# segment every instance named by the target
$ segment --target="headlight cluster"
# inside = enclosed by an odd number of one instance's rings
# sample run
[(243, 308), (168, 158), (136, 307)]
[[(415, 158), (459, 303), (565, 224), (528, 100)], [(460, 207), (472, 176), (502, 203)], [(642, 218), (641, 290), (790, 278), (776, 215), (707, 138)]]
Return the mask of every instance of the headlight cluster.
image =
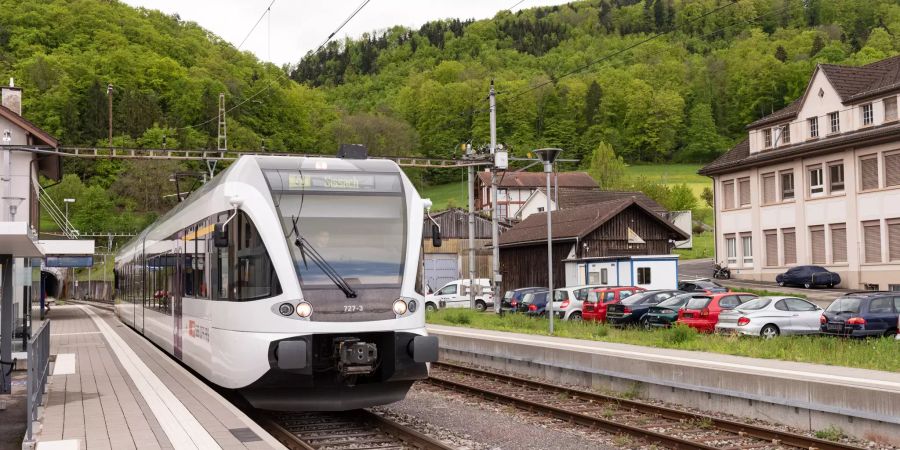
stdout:
[(415, 299), (399, 298), (394, 301), (393, 306), (393, 311), (397, 316), (402, 315), (408, 312), (413, 313), (417, 310), (418, 305)]
[(306, 318), (310, 316), (313, 312), (313, 308), (311, 304), (305, 301), (302, 301), (296, 305), (296, 314), (302, 318)]

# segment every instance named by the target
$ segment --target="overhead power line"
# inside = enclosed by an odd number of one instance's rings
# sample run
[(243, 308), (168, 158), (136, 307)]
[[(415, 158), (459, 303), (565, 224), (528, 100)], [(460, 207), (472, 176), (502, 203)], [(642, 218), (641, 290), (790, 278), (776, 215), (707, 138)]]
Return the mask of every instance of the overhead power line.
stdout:
[(371, 0), (365, 0), (336, 28), (325, 40), (316, 50), (314, 54), (319, 52), (338, 32), (363, 9)]
[(512, 5), (511, 7), (507, 8), (507, 10), (511, 11), (518, 6), (525, 2), (527, 0), (519, 0), (519, 1)]
[(257, 21), (237, 47), (237, 49), (240, 49), (254, 31), (259, 24), (266, 15), (271, 13), (271, 8), (276, 0), (272, 0), (268, 6), (263, 12)]

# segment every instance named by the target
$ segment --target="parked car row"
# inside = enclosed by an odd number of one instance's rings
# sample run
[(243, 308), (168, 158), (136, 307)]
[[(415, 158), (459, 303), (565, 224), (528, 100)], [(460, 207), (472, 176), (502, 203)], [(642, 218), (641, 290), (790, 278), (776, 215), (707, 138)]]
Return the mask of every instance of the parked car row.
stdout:
[[(847, 294), (835, 300), (825, 310), (804, 299), (788, 296), (774, 296), (760, 297), (752, 293), (720, 291), (716, 286), (705, 286), (700, 281), (680, 284), (679, 288), (692, 290), (648, 290), (633, 286), (608, 287), (600, 286), (573, 286), (554, 290), (553, 310), (556, 317), (563, 320), (583, 320), (607, 323), (613, 326), (637, 326), (647, 329), (683, 324), (705, 333), (721, 332), (772, 338), (782, 335), (825, 334), (860, 337), (900, 335), (900, 292), (866, 292)], [(502, 303), (503, 310), (537, 316), (546, 316), (549, 293), (545, 288), (531, 287), (507, 292)]]

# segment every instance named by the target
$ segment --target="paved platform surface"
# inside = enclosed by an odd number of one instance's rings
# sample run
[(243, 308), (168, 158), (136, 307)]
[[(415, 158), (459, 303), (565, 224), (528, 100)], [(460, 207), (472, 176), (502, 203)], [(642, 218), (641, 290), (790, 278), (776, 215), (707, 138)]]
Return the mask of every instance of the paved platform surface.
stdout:
[(249, 418), (160, 350), (117, 320), (111, 312), (86, 306), (67, 305), (54, 307), (51, 314), (51, 354), (56, 356), (40, 431), (36, 436), (38, 450), (54, 449), (266, 449), (283, 447)]

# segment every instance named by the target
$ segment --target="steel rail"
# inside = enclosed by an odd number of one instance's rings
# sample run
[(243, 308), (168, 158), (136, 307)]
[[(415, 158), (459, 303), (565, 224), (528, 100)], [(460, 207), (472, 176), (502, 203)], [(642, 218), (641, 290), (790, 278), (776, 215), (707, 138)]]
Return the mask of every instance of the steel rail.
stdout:
[[(386, 435), (392, 440), (396, 440), (398, 445), (403, 448), (412, 448), (424, 450), (450, 450), (454, 448), (416, 430), (364, 409), (353, 411), (352, 419)], [(316, 450), (320, 448), (337, 448), (345, 443), (350, 448), (356, 448), (362, 444), (351, 441), (355, 435), (361, 435), (367, 433), (358, 431), (343, 434), (336, 433), (331, 437), (350, 439), (346, 441), (336, 442), (327, 441), (328, 437), (319, 436), (313, 437), (306, 437), (300, 432), (291, 431), (290, 427), (269, 414), (256, 411), (252, 415), (259, 424), (287, 447), (293, 450)], [(377, 441), (378, 447), (391, 448), (396, 447), (385, 447), (386, 442), (382, 440)], [(348, 420), (346, 417), (335, 417), (334, 421)]]
[[(861, 450), (860, 447), (747, 424), (700, 414), (692, 413), (627, 399), (525, 379), (445, 362), (432, 363), (432, 366), (486, 378), (492, 378), (507, 384), (516, 384), (533, 389), (556, 392), (599, 403), (611, 403), (646, 414), (652, 414), (672, 420), (685, 421), (701, 421), (710, 423), (712, 427), (738, 435), (760, 439), (770, 442), (805, 449), (828, 450)], [(431, 376), (427, 381), (437, 385), (444, 384), (468, 391), (477, 391), (481, 394), (481, 389), (467, 386), (453, 381)], [(532, 402), (486, 391), (490, 395), (509, 397), (515, 402)], [(672, 448), (716, 448), (706, 446), (690, 447), (676, 446)], [(545, 405), (535, 404), (534, 409), (546, 408)], [(646, 430), (640, 430), (639, 433), (654, 433)], [(607, 420), (588, 416), (592, 420)], [(574, 414), (567, 410), (565, 414)]]

